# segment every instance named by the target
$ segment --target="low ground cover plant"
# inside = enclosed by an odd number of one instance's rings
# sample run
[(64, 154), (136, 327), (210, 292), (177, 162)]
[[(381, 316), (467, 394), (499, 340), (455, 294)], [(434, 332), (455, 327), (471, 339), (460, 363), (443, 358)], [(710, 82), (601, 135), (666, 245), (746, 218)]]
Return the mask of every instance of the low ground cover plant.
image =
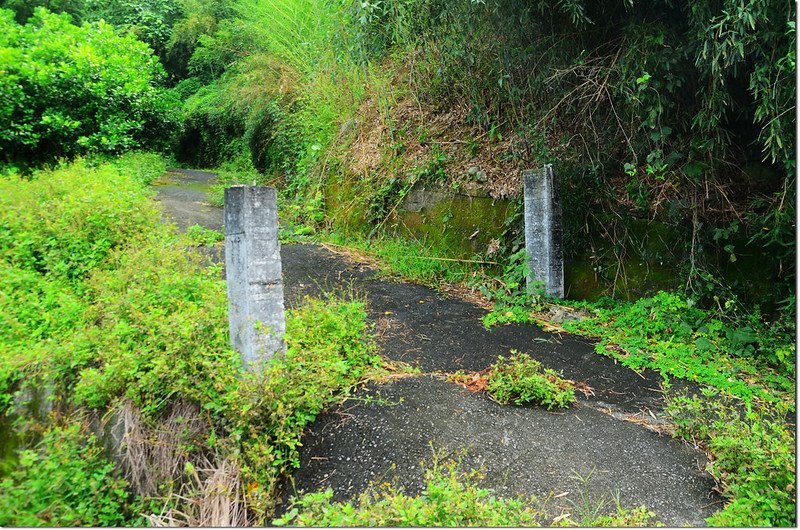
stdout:
[(35, 448), (23, 450), (19, 456), (19, 466), (0, 482), (0, 526), (119, 526), (132, 523), (141, 525), (144, 521), (138, 517), (139, 504), (131, 503), (127, 489), (128, 483), (115, 472), (115, 465), (103, 456), (102, 449), (95, 436), (86, 434), (86, 427), (79, 421), (68, 424), (49, 426)]
[(712, 388), (706, 388), (699, 397), (685, 392), (670, 398), (667, 412), (678, 427), (677, 435), (704, 447), (714, 458), (706, 468), (721, 484), (730, 501), (723, 509), (712, 516), (708, 522), (713, 526), (791, 526), (795, 524), (796, 502), (796, 431), (781, 419), (786, 407), (752, 404), (742, 406), (738, 401)]
[(480, 485), (484, 477), (480, 470), (470, 469), (458, 459), (443, 459), (440, 453), (435, 453), (431, 463), (421, 462), (424, 472), (424, 486), (420, 494), (412, 495), (394, 481), (373, 484), (353, 501), (333, 501), (332, 489), (303, 495), (292, 499), (292, 504), (283, 516), (272, 521), (276, 526), (339, 527), (408, 526), (413, 527), (527, 527), (550, 526), (658, 526), (654, 514), (643, 507), (628, 509), (618, 504), (610, 509), (605, 502), (595, 506), (591, 517), (577, 521), (569, 513), (554, 517), (547, 509), (547, 499), (517, 497), (513, 498), (500, 497), (491, 489)]
[(531, 402), (546, 406), (549, 411), (554, 407), (565, 408), (576, 401), (573, 384), (563, 379), (552, 369), (544, 368), (540, 362), (532, 358), (528, 354), (512, 351), (509, 357), (499, 356), (496, 362), (492, 365), (488, 375), (488, 382), (486, 390), (494, 399), (503, 404), (513, 403), (519, 405)]

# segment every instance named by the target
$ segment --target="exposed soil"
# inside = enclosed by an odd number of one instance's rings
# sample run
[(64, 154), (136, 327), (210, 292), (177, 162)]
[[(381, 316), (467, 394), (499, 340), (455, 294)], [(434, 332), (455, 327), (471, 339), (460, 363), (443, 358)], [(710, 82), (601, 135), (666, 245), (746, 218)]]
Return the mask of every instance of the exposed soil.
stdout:
[[(595, 353), (592, 342), (584, 338), (544, 332), (536, 325), (509, 325), (486, 330), (480, 319), (486, 310), (464, 300), (447, 297), (426, 287), (379, 278), (374, 269), (349, 257), (315, 245), (283, 245), (282, 252), (286, 306), (296, 306), (304, 297), (337, 290), (365, 297), (384, 357), (417, 365), (425, 375), (368, 385), (339, 407), (320, 416), (303, 438), (301, 467), (285, 487), (282, 511), (292, 493), (332, 487), (336, 499), (349, 499), (366, 489), (371, 482), (396, 480), (414, 494), (422, 488), (421, 460), (431, 461), (432, 447), (456, 456), (464, 451), (464, 465), (485, 470), (486, 485), (505, 495), (559, 496), (548, 503), (551, 513), (571, 512), (575, 519), (582, 515), (575, 510), (583, 489), (595, 500), (617, 494), (623, 507), (646, 505), (668, 526), (703, 526), (704, 519), (722, 506), (713, 480), (705, 471), (706, 455), (667, 435), (660, 416), (663, 405), (659, 376), (651, 371), (637, 373)], [(577, 407), (553, 413), (536, 406), (501, 406), (483, 394), (475, 393), (443, 379), (442, 372), (481, 370), (512, 349), (526, 353), (594, 391), (580, 394)], [(181, 227), (198, 224), (217, 229), (222, 227), (222, 210), (208, 206), (185, 186), (212, 178), (209, 173), (178, 171), (170, 184), (159, 187), (159, 196), (167, 214)], [(575, 474), (584, 477), (593, 474), (587, 486), (581, 488)]]

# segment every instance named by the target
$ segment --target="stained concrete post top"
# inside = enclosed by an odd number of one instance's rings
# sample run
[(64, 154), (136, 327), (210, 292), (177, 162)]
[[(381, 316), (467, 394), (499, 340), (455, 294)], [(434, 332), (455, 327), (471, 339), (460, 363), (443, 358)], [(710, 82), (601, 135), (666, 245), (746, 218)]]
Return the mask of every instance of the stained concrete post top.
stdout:
[(544, 164), (542, 168), (534, 169), (523, 170), (522, 174), (525, 185), (529, 185), (534, 183), (539, 180), (546, 178), (554, 174), (552, 164)]
[(224, 201), (225, 235), (234, 235), (242, 233), (246, 225), (249, 229), (277, 230), (277, 223), (264, 223), (261, 215), (254, 215), (247, 213), (264, 209), (267, 217), (272, 218), (277, 216), (276, 206), (277, 196), (277, 191), (274, 187), (268, 186), (237, 185), (224, 188)]

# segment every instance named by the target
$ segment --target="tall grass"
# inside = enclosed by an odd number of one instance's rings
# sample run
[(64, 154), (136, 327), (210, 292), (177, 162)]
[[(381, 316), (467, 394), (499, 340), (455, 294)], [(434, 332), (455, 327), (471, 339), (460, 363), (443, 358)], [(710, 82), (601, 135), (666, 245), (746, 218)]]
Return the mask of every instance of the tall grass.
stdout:
[(247, 30), (258, 37), (256, 40), (263, 43), (264, 47), (263, 51), (269, 51), (301, 72), (311, 72), (322, 58), (319, 52), (327, 47), (337, 18), (332, 3), (321, 0), (240, 0), (235, 6), (236, 12), (244, 22)]

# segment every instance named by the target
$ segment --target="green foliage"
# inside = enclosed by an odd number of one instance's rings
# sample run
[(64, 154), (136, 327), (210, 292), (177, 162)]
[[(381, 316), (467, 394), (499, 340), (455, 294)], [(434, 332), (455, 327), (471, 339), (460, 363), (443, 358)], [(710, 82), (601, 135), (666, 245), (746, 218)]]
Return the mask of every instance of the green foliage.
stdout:
[(240, 0), (236, 5), (237, 13), (245, 23), (246, 30), (253, 34), (263, 50), (268, 50), (283, 61), (299, 71), (306, 72), (312, 71), (321, 58), (318, 52), (329, 45), (329, 39), (335, 23), (335, 5), (321, 0)]
[[(597, 213), (613, 213), (612, 218), (657, 218), (674, 223), (685, 235), (686, 246), (678, 250), (691, 254), (692, 265), (686, 272), (693, 290), (699, 269), (718, 273), (721, 268), (710, 259), (720, 246), (698, 227), (725, 222), (750, 210), (748, 233), (771, 249), (764, 253), (765, 273), (776, 289), (763, 297), (773, 303), (784, 301), (794, 286), (794, 158), (786, 146), (794, 145), (793, 85), (790, 80), (795, 68), (795, 8), (777, 0), (760, 0), (744, 6), (734, 0), (720, 2), (699, 0), (677, 7), (654, 1), (607, 4), (578, 0), (569, 2), (543, 0), (521, 6), (516, 2), (441, 2), (437, 0), (394, 0), (348, 4), (345, 20), (353, 41), (352, 52), (365, 61), (401, 63), (407, 74), (402, 81), (415, 100), (442, 114), (454, 108), (469, 108), (467, 122), (482, 130), (489, 142), (504, 136), (518, 138), (501, 156), (516, 159), (523, 168), (556, 159), (563, 170), (562, 197), (573, 215), (565, 217), (567, 248), (588, 248), (587, 233)], [(607, 229), (602, 244), (619, 264), (637, 243), (628, 230)], [(751, 283), (735, 286), (739, 295), (754, 295)], [(763, 170), (765, 178), (752, 182), (749, 166)], [(759, 203), (762, 192), (772, 196), (769, 208)], [(698, 240), (690, 245), (692, 230), (698, 229)], [(691, 211), (699, 216), (691, 224)]]
[(21, 24), (25, 24), (26, 21), (33, 16), (36, 9), (42, 7), (54, 13), (65, 13), (70, 15), (76, 22), (82, 22), (82, 18), (86, 10), (86, 0), (0, 0), (0, 8), (14, 11), (16, 21)]
[[(29, 181), (13, 176), (0, 180), (2, 199), (0, 261), (0, 405), (10, 406), (14, 391), (40, 378), (53, 381), (68, 411), (83, 407), (105, 410), (125, 399), (134, 405), (148, 425), (158, 420), (171, 404), (181, 399), (198, 405), (213, 429), (203, 443), (184, 448), (192, 456), (212, 448), (237, 462), (248, 482), (248, 505), (258, 514), (267, 514), (274, 504), (278, 482), (299, 463), (298, 449), (304, 428), (326, 407), (344, 398), (351, 388), (367, 378), (380, 375), (380, 359), (368, 327), (363, 302), (334, 297), (308, 301), (287, 313), (286, 356), (269, 364), (262, 376), (242, 375), (240, 359), (229, 347), (226, 288), (217, 268), (204, 267), (202, 257), (184, 250), (185, 239), (174, 235), (150, 203), (142, 183), (158, 162), (152, 156), (137, 154), (89, 169), (81, 162), (55, 170), (38, 172)], [(98, 481), (110, 480), (113, 467), (95, 458), (94, 442), (88, 442), (90, 449), (65, 448), (74, 465), (63, 469), (83, 481), (83, 466), (89, 465)], [(98, 517), (126, 514), (130, 504), (124, 492), (111, 499), (120, 506), (106, 509), (106, 494), (99, 482), (89, 482), (104, 511)], [(30, 474), (17, 476), (23, 492), (47, 486), (49, 482)], [(70, 499), (46, 498), (55, 515), (71, 509)], [(73, 524), (118, 524), (116, 519), (72, 519)], [(81, 498), (77, 510), (92, 510), (94, 505)], [(14, 504), (19, 500), (9, 493), (0, 503)], [(23, 452), (21, 461), (26, 470), (32, 457)], [(35, 504), (46, 497), (46, 492), (30, 496)], [(46, 451), (61, 459), (61, 453), (48, 445)], [(57, 520), (69, 525), (68, 514)], [(124, 490), (122, 481), (112, 491)]]
[(509, 357), (499, 356), (496, 362), (490, 368), (486, 390), (495, 400), (502, 404), (512, 403), (519, 405), (532, 402), (546, 406), (549, 410), (555, 407), (565, 408), (575, 402), (574, 387), (572, 383), (563, 379), (552, 369), (544, 368), (540, 362), (533, 359), (527, 354), (512, 350)]
[(114, 464), (105, 459), (102, 454), (102, 449), (94, 435), (87, 435), (79, 421), (62, 427), (56, 426), (47, 429), (35, 449), (22, 451), (18, 468), (0, 482), (0, 525), (21, 527), (30, 526), (107, 526), (140, 525), (126, 490), (127, 482), (116, 476)]
[(93, 408), (104, 408), (122, 396), (129, 398), (145, 415), (156, 416), (174, 396), (204, 404), (215, 400), (233, 384), (239, 361), (237, 355), (230, 349), (227, 328), (227, 302), (225, 286), (216, 269), (203, 268), (199, 256), (183, 253), (173, 236), (156, 224), (149, 235), (132, 240), (130, 245), (111, 255), (108, 270), (95, 270), (87, 281), (88, 293), (94, 303), (85, 316), (87, 324), (75, 333), (75, 340), (81, 347), (79, 356), (67, 351), (53, 359), (53, 369), (65, 374), (76, 373), (73, 398), (75, 403)]
[[(276, 359), (266, 367), (263, 375), (252, 378), (237, 390), (217, 402), (227, 418), (229, 437), (241, 444), (243, 459), (243, 472), (249, 484), (248, 503), (258, 515), (268, 514), (274, 505), (276, 488), (285, 474), (299, 466), (299, 446), (303, 431), (323, 409), (344, 399), (353, 387), (372, 375), (379, 374), (380, 358), (367, 327), (364, 302), (331, 297), (326, 300), (307, 299), (301, 307), (287, 312), (286, 333), (287, 352), (284, 359)], [(214, 410), (215, 405), (209, 404), (205, 407)]]
[(179, 160), (200, 167), (211, 167), (233, 162), (239, 165), (247, 159), (246, 165), (269, 175), (283, 173), (290, 182), (307, 139), (304, 131), (290, 115), (289, 109), (302, 109), (302, 103), (292, 103), (290, 94), (285, 94), (293, 74), (268, 56), (258, 55), (252, 57), (226, 72), (223, 76), (193, 93), (184, 103), (183, 130), (179, 136), (176, 155)]
[(272, 521), (276, 525), (341, 527), (346, 526), (367, 527), (380, 526), (441, 527), (478, 526), (484, 527), (513, 526), (520, 527), (539, 526), (545, 514), (536, 504), (535, 499), (506, 499), (495, 496), (492, 490), (479, 486), (481, 475), (476, 471), (461, 471), (458, 462), (439, 463), (435, 458), (433, 465), (425, 470), (425, 488), (421, 495), (411, 496), (404, 492), (402, 488), (385, 483), (361, 494), (355, 502), (332, 502), (333, 493), (331, 489), (306, 495), (292, 501), (292, 507), (282, 518)]
[(494, 310), (483, 317), (484, 325), (488, 328), (503, 323), (525, 321), (532, 310), (538, 308), (543, 297), (542, 282), (533, 286), (532, 292), (528, 291), (527, 282), (530, 271), (525, 248), (516, 247), (516, 251), (509, 256), (501, 277), (494, 288), (490, 284), (481, 285), (480, 290), (487, 300), (494, 303)]
[[(794, 393), (794, 345), (784, 336), (772, 334), (760, 321), (758, 315), (726, 319), (724, 314), (699, 309), (683, 296), (662, 292), (651, 298), (643, 298), (631, 304), (581, 304), (592, 309), (595, 316), (587, 319), (564, 322), (563, 327), (571, 331), (602, 337), (596, 348), (599, 353), (613, 356), (623, 364), (635, 369), (646, 368), (656, 369), (664, 375), (687, 379), (707, 384), (746, 400), (757, 398), (775, 402), (784, 400)], [(783, 359), (772, 368), (768, 364), (773, 357)], [(621, 346), (621, 350), (611, 345)]]
[(0, 69), (3, 73), (0, 83), (0, 119), (5, 125), (0, 132), (0, 148), (5, 162), (35, 163), (88, 152), (116, 153), (147, 144), (163, 142), (174, 119), (175, 101), (157, 85), (164, 72), (149, 48), (131, 35), (119, 36), (110, 25), (103, 22), (78, 26), (71, 23), (68, 14), (56, 15), (39, 8), (23, 27), (14, 22), (12, 11), (0, 10)]
[(127, 394), (145, 413), (156, 414), (174, 394), (201, 402), (216, 399), (235, 372), (236, 358), (228, 347), (225, 286), (215, 270), (206, 270), (180, 250), (178, 242), (159, 221), (159, 214), (148, 201), (149, 194), (140, 184), (164, 163), (151, 155), (137, 154), (92, 169), (79, 162), (61, 169), (36, 173), (30, 181), (11, 176), (0, 181), (3, 235), (0, 239), (0, 297), (4, 324), (0, 339), (0, 381), (5, 405), (16, 382), (42, 371), (65, 388), (74, 390), (74, 403), (103, 407)]
[(682, 395), (671, 398), (667, 411), (678, 426), (678, 435), (705, 444), (714, 457), (707, 470), (720, 482), (729, 501), (723, 509), (707, 520), (713, 526), (796, 526), (796, 436), (794, 430), (780, 418), (781, 407), (756, 407), (747, 403), (744, 413), (731, 399), (708, 389), (701, 397)]
[(210, 167), (220, 164), (223, 160), (234, 157), (243, 147), (244, 122), (246, 110), (240, 107), (233, 98), (227, 98), (227, 89), (218, 82), (201, 88), (188, 99), (183, 108), (183, 128), (178, 140), (176, 156), (179, 160), (197, 167)]
[[(332, 489), (303, 495), (293, 499), (290, 507), (282, 517), (271, 522), (277, 526), (368, 527), (383, 526), (406, 527), (538, 527), (549, 519), (544, 504), (533, 498), (504, 498), (496, 496), (493, 490), (480, 486), (484, 477), (479, 470), (466, 470), (460, 460), (443, 460), (439, 454), (434, 454), (432, 464), (421, 463), (425, 479), (425, 487), (420, 495), (413, 496), (406, 493), (402, 487), (390, 482), (372, 485), (354, 501), (334, 502)], [(590, 518), (577, 521), (569, 514), (554, 519), (550, 526), (566, 527), (585, 526), (621, 527), (664, 526), (653, 519), (655, 515), (643, 506), (633, 509), (622, 508), (617, 498), (615, 509), (609, 510), (608, 502), (589, 503), (585, 508), (592, 513)]]
[(80, 281), (92, 270), (102, 265), (110, 252), (151, 226), (157, 218), (156, 210), (146, 202), (148, 193), (127, 175), (110, 166), (91, 168), (81, 161), (67, 168), (36, 173), (28, 181), (15, 176), (8, 176), (0, 180), (0, 260), (9, 265), (41, 274), (49, 278), (70, 281)]
[(187, 228), (187, 235), (194, 244), (200, 246), (212, 246), (224, 240), (224, 234), (219, 231), (205, 228), (196, 224)]
[(157, 153), (138, 151), (129, 151), (118, 157), (109, 159), (108, 162), (113, 166), (121, 173), (126, 174), (132, 177), (141, 185), (146, 186), (150, 184), (165, 173), (167, 169), (167, 163), (163, 156)]
[(176, 0), (85, 0), (84, 20), (92, 22), (102, 20), (113, 26), (122, 33), (130, 33), (150, 46), (162, 60), (166, 55), (167, 47), (172, 35), (173, 27), (184, 14), (181, 2)]
[[(574, 307), (588, 309), (594, 314), (589, 317), (566, 321), (561, 325), (570, 332), (599, 337), (599, 341), (595, 348), (598, 353), (612, 356), (624, 365), (636, 370), (647, 368), (659, 371), (667, 382), (671, 376), (704, 383), (746, 400), (756, 399), (778, 402), (787, 400), (795, 391), (795, 366), (794, 323), (786, 318), (767, 325), (757, 309), (747, 313), (741, 311), (735, 299), (730, 299), (716, 311), (700, 309), (689, 299), (674, 293), (660, 292), (654, 296), (627, 303), (604, 299), (594, 303), (574, 301), (569, 303)], [(532, 322), (539, 307), (523, 298), (506, 304), (501, 301), (483, 320), (487, 326), (511, 322)]]

